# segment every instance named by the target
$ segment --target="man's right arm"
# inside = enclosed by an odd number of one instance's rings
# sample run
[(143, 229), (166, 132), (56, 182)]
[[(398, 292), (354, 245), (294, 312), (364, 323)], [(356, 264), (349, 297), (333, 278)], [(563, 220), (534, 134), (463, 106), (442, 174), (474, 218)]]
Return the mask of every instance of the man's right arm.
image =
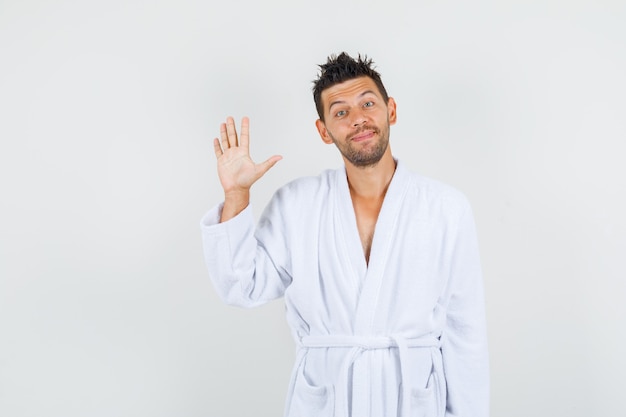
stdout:
[[(219, 178), (224, 191), (224, 202), (210, 211), (203, 217), (201, 225), (205, 262), (218, 295), (228, 304), (244, 307), (252, 307), (282, 296), (291, 279), (288, 273), (278, 266), (288, 262), (282, 222), (274, 221), (259, 230), (263, 241), (260, 245), (255, 235), (257, 231), (249, 205), (251, 185), (269, 170), (282, 157), (274, 156), (260, 164), (255, 164), (251, 159), (249, 153), (249, 122), (247, 118), (242, 120), (241, 137), (237, 136), (233, 118), (229, 117), (220, 127), (220, 139), (214, 139), (214, 148), (217, 160)], [(274, 210), (270, 208), (267, 212), (271, 214)]]

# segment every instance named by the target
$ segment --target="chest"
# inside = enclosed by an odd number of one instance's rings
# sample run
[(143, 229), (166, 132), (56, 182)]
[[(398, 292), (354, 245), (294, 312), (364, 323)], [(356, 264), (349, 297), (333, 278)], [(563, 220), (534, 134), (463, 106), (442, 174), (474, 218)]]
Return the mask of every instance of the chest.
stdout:
[(377, 220), (375, 216), (360, 216), (357, 222), (355, 217), (338, 215), (327, 210), (321, 210), (320, 221), (307, 223), (307, 230), (299, 232), (299, 236), (310, 236), (299, 240), (307, 244), (289, 246), (294, 260), (291, 274), (294, 278), (286, 296), (290, 311), (296, 311), (295, 317), (304, 319), (310, 327), (327, 329), (331, 332), (369, 332), (396, 326), (417, 328), (416, 319), (421, 317), (428, 321), (436, 309), (438, 297), (445, 282), (447, 261), (440, 259), (446, 252), (440, 229), (431, 223), (419, 221), (413, 218), (405, 220), (386, 217), (383, 209)]
[(353, 202), (357, 228), (366, 262), (369, 263), (369, 259), (374, 235), (379, 214), (381, 209), (382, 201), (366, 202), (355, 200)]

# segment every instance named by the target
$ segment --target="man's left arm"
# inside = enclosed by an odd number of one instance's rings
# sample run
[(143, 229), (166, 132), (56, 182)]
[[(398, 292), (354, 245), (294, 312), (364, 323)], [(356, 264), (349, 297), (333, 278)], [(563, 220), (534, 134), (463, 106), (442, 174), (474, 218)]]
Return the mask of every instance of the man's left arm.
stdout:
[(449, 296), (446, 325), (442, 339), (442, 355), (447, 388), (446, 417), (487, 417), (489, 413), (489, 368), (485, 308), (484, 293), (476, 230), (471, 209), (468, 205), (459, 221), (450, 267)]

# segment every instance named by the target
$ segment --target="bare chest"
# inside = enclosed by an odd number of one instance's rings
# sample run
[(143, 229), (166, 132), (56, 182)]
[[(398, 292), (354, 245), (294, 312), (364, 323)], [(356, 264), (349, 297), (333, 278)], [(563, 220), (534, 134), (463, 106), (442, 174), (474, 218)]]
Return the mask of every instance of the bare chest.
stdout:
[(365, 258), (367, 263), (369, 263), (370, 254), (377, 221), (380, 210), (380, 205), (366, 205), (354, 204), (357, 227)]

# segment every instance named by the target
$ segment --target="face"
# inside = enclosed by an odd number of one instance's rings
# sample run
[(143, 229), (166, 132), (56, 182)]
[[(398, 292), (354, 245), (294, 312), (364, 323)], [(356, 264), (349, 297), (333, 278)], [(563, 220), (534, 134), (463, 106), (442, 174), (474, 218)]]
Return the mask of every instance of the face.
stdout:
[(316, 120), (316, 126), (322, 139), (327, 144), (334, 143), (341, 153), (346, 162), (358, 167), (366, 167), (376, 165), (388, 149), (390, 128), (396, 122), (396, 107), (395, 102), (391, 97), (386, 104), (374, 81), (368, 77), (360, 77), (330, 87), (322, 92), (321, 97), (324, 110), (324, 121)]

